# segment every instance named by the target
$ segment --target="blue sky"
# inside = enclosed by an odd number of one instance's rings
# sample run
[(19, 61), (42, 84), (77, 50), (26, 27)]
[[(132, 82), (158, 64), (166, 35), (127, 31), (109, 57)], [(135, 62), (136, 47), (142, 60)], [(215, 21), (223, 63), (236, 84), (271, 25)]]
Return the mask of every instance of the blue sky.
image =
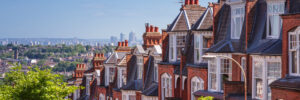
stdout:
[[(144, 30), (144, 24), (148, 22), (161, 28), (166, 28), (166, 25), (171, 23), (177, 15), (181, 6), (178, 2), (181, 0), (0, 0), (0, 38), (46, 38), (44, 37), (53, 38), (71, 38), (75, 37), (85, 39), (101, 39), (108, 38), (111, 36), (118, 36), (122, 32), (127, 34), (131, 31), (136, 32), (140, 37)], [(215, 2), (218, 0), (200, 0), (200, 5), (207, 7), (208, 2)]]

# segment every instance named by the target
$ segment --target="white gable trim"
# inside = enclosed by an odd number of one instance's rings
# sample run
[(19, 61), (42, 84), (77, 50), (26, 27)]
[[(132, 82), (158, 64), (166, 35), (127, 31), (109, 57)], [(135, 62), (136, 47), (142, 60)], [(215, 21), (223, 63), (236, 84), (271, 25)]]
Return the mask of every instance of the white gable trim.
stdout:
[(189, 31), (191, 28), (191, 24), (190, 26), (188, 15), (187, 15), (185, 10), (184, 9), (184, 13), (186, 21), (186, 23)]
[(175, 22), (174, 26), (172, 27), (171, 31), (173, 31), (175, 27), (176, 26), (178, 21), (180, 18), (182, 14), (182, 11), (181, 11)]
[(201, 21), (199, 26), (197, 28), (198, 30), (200, 27), (200, 25), (201, 27), (204, 20), (207, 16), (207, 13), (212, 10), (210, 9), (212, 8), (208, 7), (204, 15), (204, 16)]

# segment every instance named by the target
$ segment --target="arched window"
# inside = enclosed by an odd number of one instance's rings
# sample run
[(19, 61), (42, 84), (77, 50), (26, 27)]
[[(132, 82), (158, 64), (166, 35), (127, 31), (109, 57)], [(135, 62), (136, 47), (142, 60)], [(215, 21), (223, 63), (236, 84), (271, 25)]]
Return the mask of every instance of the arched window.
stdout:
[(194, 97), (193, 93), (199, 90), (204, 90), (204, 81), (199, 77), (196, 76), (192, 78), (191, 81), (191, 100), (198, 100)]
[(165, 100), (165, 97), (171, 97), (172, 95), (172, 78), (169, 74), (165, 73), (161, 76), (161, 94), (162, 92), (161, 96), (162, 98), (160, 99)]

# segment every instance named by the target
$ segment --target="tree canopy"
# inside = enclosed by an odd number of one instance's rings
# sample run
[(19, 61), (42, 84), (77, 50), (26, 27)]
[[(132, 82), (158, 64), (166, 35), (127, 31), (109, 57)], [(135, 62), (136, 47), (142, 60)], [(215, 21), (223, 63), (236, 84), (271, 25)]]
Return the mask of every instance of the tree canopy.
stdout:
[(68, 86), (66, 82), (63, 81), (63, 76), (56, 74), (51, 73), (51, 70), (49, 69), (40, 70), (38, 67), (34, 68), (29, 68), (29, 71), (26, 72), (22, 71), (22, 67), (19, 65), (14, 65), (17, 67), (13, 67), (11, 71), (7, 73), (3, 81), (3, 84), (0, 84), (0, 100), (64, 100), (65, 97), (72, 93), (76, 90), (80, 88), (79, 87), (73, 86)]

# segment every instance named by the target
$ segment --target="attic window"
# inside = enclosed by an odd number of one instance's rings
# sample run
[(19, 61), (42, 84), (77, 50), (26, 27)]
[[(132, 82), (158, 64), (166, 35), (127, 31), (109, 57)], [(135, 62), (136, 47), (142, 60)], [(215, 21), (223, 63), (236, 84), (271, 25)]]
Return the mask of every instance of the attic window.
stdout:
[(240, 6), (232, 6), (231, 9), (231, 16), (232, 14), (231, 21), (231, 38), (234, 39), (239, 39), (241, 34), (243, 23), (244, 21), (245, 9), (243, 5), (238, 5)]
[(271, 2), (266, 6), (268, 6), (267, 13), (268, 13), (267, 22), (267, 38), (275, 38), (275, 39), (279, 37), (280, 35), (282, 24), (282, 20), (279, 15), (284, 13), (284, 2)]

